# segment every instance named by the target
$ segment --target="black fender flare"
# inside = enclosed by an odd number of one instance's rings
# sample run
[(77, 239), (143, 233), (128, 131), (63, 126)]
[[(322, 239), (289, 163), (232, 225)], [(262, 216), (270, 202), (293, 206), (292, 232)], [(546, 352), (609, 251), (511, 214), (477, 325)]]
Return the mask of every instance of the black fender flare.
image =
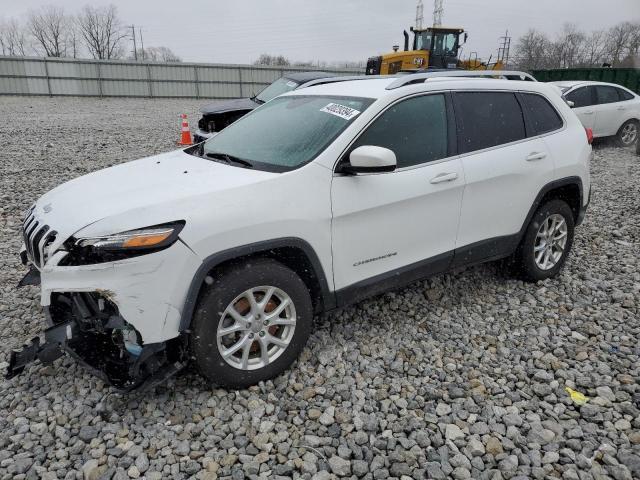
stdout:
[[(555, 180), (547, 184), (540, 190), (533, 203), (518, 234), (518, 244), (526, 231), (535, 213), (540, 206), (544, 197), (550, 192), (558, 188), (576, 185), (579, 190), (579, 195), (578, 216), (577, 218), (580, 219), (580, 213), (585, 208), (584, 203), (584, 196), (582, 179), (576, 175)], [(577, 220), (576, 225), (580, 224)]]
[(182, 310), (179, 331), (183, 332), (189, 328), (197, 303), (199, 294), (206, 277), (212, 270), (223, 263), (234, 259), (269, 251), (274, 249), (286, 247), (299, 249), (306, 255), (313, 269), (321, 290), (322, 308), (325, 311), (336, 307), (335, 293), (330, 290), (324, 270), (318, 256), (312, 246), (304, 240), (296, 237), (284, 237), (281, 238), (257, 242), (232, 248), (215, 253), (204, 259), (191, 281)]

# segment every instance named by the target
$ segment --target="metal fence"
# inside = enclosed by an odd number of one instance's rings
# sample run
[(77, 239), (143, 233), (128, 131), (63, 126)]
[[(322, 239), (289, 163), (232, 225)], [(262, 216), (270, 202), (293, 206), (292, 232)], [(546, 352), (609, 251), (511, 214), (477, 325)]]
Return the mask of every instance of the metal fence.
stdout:
[(540, 81), (581, 80), (588, 80), (615, 83), (624, 86), (637, 93), (640, 94), (640, 69), (628, 68), (573, 68), (569, 69), (533, 70), (533, 75)]
[[(170, 63), (25, 57), (0, 56), (0, 95), (90, 96), (105, 97), (199, 98), (209, 98), (218, 99), (247, 97), (258, 92), (276, 79), (288, 72), (314, 70), (310, 68), (283, 67), (268, 67), (245, 65), (187, 63)], [(365, 70), (339, 69), (317, 69), (337, 75), (360, 74)]]

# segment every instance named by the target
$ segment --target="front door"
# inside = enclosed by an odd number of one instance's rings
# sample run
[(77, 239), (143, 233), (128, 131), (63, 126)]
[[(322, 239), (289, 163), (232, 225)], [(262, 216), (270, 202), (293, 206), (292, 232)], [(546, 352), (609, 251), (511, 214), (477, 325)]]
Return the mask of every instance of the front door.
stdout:
[(391, 149), (396, 155), (398, 164), (395, 172), (352, 176), (336, 175), (332, 183), (332, 199), (333, 219), (332, 223), (334, 274), (336, 290), (363, 285), (372, 287), (365, 293), (369, 294), (448, 268), (454, 249), (464, 182), (464, 174), (460, 160), (450, 156), (450, 139), (445, 94), (438, 93), (407, 98), (392, 105), (361, 134), (349, 150), (365, 145), (374, 145)]
[(596, 111), (595, 107), (596, 101), (595, 89), (591, 86), (583, 86), (585, 87), (580, 87), (568, 93), (565, 98), (569, 101), (573, 102), (573, 111), (578, 117), (585, 128), (592, 128), (594, 135), (598, 135), (595, 130), (596, 120)]

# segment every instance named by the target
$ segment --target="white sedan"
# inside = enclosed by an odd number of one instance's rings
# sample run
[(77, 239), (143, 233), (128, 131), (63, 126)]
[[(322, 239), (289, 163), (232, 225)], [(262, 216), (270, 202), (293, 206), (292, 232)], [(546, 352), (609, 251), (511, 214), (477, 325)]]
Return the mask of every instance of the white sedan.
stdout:
[(557, 81), (552, 83), (561, 89), (563, 98), (568, 102), (581, 121), (585, 128), (592, 129), (594, 137), (604, 137), (615, 136), (619, 145), (625, 147), (633, 145), (638, 139), (640, 131), (640, 97), (628, 89), (616, 84), (592, 81)]

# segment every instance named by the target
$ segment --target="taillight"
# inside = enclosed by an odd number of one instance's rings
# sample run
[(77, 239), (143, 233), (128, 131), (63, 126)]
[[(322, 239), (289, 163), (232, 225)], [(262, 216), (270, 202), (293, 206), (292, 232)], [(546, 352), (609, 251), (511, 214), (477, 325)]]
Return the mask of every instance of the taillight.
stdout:
[(593, 132), (591, 128), (589, 128), (585, 127), (587, 138), (589, 144), (592, 144), (593, 140)]

